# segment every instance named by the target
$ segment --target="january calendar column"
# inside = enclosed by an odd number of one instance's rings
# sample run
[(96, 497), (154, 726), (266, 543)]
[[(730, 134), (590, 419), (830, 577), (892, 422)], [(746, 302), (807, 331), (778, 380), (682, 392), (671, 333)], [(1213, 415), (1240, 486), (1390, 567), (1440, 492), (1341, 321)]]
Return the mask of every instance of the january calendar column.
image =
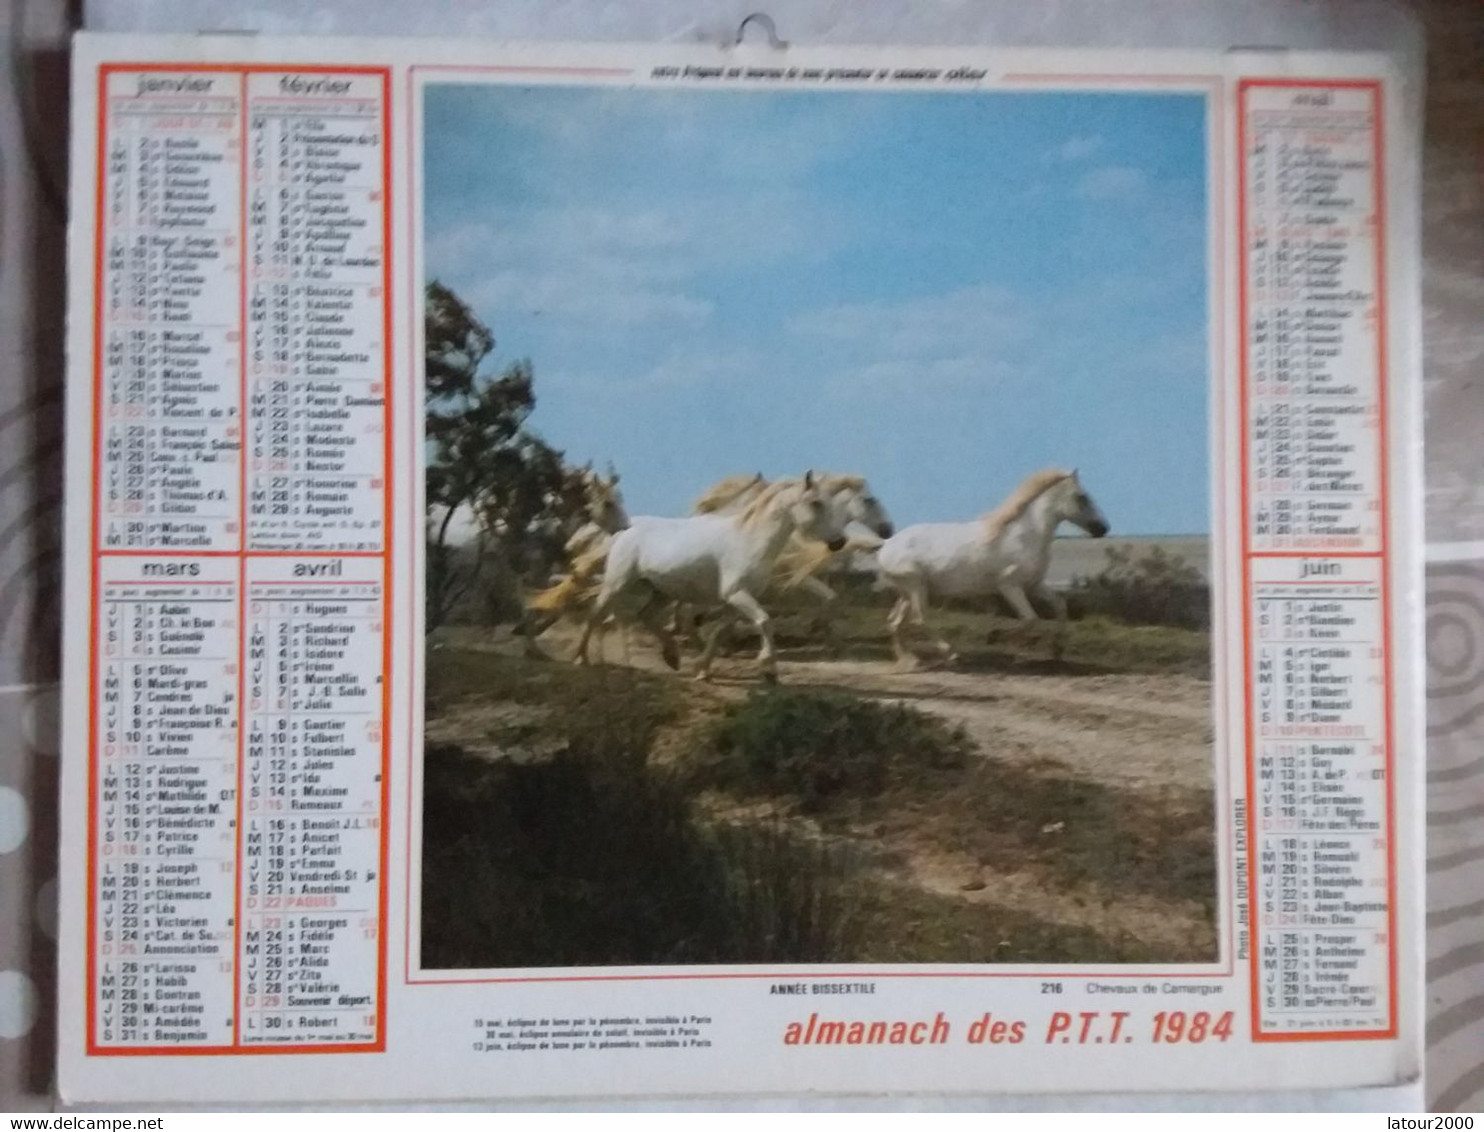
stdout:
[(223, 72), (205, 74), (114, 71), (104, 81), (104, 154), (98, 300), (100, 452), (100, 543), (102, 548), (196, 551), (235, 550), (239, 546), (241, 408), (239, 390), (242, 75)]
[(1392, 934), (1386, 573), (1382, 255), (1379, 89), (1373, 85), (1272, 82), (1242, 83), (1245, 467), (1251, 813), (1256, 1037), (1388, 1033), (1395, 1023), (1390, 976), (1395, 944)]
[(247, 578), (245, 815), (241, 858), (240, 1039), (244, 1046), (375, 1045), (381, 1033), (380, 985), (388, 583), (388, 472), (385, 73), (255, 72), (248, 87)]

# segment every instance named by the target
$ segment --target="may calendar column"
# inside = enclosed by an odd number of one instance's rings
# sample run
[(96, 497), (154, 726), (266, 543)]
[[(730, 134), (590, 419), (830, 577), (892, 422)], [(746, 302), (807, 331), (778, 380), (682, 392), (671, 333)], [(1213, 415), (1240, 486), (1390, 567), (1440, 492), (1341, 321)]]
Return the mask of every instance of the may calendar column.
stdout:
[(190, 68), (155, 65), (102, 67), (95, 310), (92, 682), (88, 951), (90, 1053), (355, 1051), (381, 1048), (390, 590), (388, 149), (389, 77), (384, 68), (281, 69), (224, 64)]
[(1243, 463), (1245, 603), (1254, 1039), (1385, 1035), (1395, 1033), (1393, 872), (1386, 464), (1383, 146), (1379, 84), (1256, 79), (1240, 84)]

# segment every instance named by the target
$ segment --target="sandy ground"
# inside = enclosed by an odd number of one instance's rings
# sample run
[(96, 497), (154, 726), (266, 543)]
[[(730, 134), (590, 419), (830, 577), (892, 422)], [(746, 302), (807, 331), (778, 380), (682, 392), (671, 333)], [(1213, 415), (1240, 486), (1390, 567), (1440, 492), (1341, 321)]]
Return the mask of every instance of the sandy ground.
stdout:
[[(1036, 774), (1075, 778), (1127, 792), (1125, 797), (1208, 798), (1213, 783), (1210, 685), (1196, 677), (1174, 674), (1028, 674), (925, 668), (903, 672), (887, 660), (782, 660), (778, 676), (784, 685), (848, 690), (887, 702), (904, 703), (963, 727), (980, 751), (1025, 766)], [(1195, 957), (1211, 945), (1207, 909), (1149, 892), (1129, 891), (1110, 901), (1108, 891), (1087, 886), (1053, 887), (1035, 869), (988, 862), (970, 849), (955, 849), (953, 800), (944, 798), (942, 814), (923, 807), (851, 831), (852, 837), (871, 847), (888, 879), (938, 895), (1030, 912), (1047, 921), (1133, 938), (1181, 956)], [(760, 684), (750, 652), (718, 659), (712, 684), (691, 681), (694, 658), (688, 654), (675, 678), (690, 685), (692, 710), (671, 735), (662, 737), (655, 755), (662, 760), (686, 752), (695, 726)], [(465, 705), (452, 715), (429, 722), (428, 739), (460, 741), (473, 750), (472, 735), (487, 735), (497, 722), (506, 735), (532, 710), (514, 705)], [(667, 671), (647, 634), (635, 631), (625, 640), (611, 633), (601, 646), (606, 663)], [(569, 657), (574, 639), (559, 627), (541, 638), (543, 650), (559, 661)], [(528, 749), (511, 750), (508, 740), (500, 757), (543, 757), (539, 738)]]

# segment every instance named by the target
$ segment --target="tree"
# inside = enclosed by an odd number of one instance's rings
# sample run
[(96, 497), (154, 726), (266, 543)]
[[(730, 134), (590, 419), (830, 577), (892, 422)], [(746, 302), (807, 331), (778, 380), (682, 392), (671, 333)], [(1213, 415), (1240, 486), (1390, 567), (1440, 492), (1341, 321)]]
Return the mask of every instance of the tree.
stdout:
[[(495, 378), (481, 372), (495, 345), (494, 334), (451, 289), (433, 280), (425, 292), (425, 495), (428, 515), (426, 629), (436, 629), (494, 561), (503, 577), (517, 581), (540, 568), (539, 559), (550, 550), (548, 532), (581, 507), (581, 473), (565, 466), (563, 455), (525, 427), (535, 404), (531, 363), (517, 360)], [(459, 514), (477, 530), (472, 544), (454, 544)]]

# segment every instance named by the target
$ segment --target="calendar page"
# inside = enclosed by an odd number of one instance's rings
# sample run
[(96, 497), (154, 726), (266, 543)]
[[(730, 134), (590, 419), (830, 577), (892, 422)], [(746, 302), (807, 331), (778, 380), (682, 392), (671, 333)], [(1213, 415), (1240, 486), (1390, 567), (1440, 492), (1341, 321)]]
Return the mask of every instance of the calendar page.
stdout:
[(810, 47), (773, 42), (624, 46), (250, 37), (81, 35), (73, 53), (60, 1085), (70, 1102), (311, 1102), (1359, 1087), (1414, 1080), (1420, 1068), (1422, 745), (1416, 91), (1384, 55)]

